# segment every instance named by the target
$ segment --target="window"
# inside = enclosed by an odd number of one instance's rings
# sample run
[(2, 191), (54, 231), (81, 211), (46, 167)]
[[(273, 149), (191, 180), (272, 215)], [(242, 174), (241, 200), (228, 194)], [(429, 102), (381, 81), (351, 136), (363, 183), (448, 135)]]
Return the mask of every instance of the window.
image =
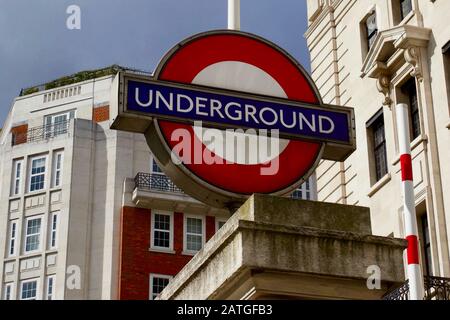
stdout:
[(226, 220), (224, 219), (216, 219), (216, 232), (223, 227), (223, 226), (226, 222)]
[(40, 247), (41, 227), (41, 218), (31, 218), (27, 220), (26, 229), (25, 251), (26, 253), (31, 252), (38, 251)]
[(20, 194), (21, 190), (22, 173), (23, 169), (23, 160), (15, 160), (13, 164), (13, 178), (12, 183), (13, 181), (12, 188), (12, 195), (16, 195)]
[(4, 296), (3, 294), (4, 300), (13, 300), (13, 292), (14, 284), (12, 283), (6, 283), (4, 287)]
[(50, 238), (50, 246), (49, 244), (50, 249), (56, 249), (57, 247), (57, 236), (58, 220), (59, 214), (56, 212), (51, 215), (51, 219)]
[(54, 153), (53, 168), (53, 178), (52, 185), (53, 187), (57, 187), (61, 186), (62, 178), (63, 155), (63, 154), (62, 150)]
[(194, 253), (202, 249), (204, 238), (204, 219), (202, 218), (190, 216), (185, 216), (185, 225), (184, 246), (185, 252), (190, 253)]
[(25, 281), (22, 281), (21, 288), (21, 300), (36, 300), (37, 298), (38, 281), (36, 280), (29, 280)]
[(10, 235), (9, 248), (8, 255), (10, 256), (14, 256), (16, 251), (16, 247), (17, 229), (17, 223), (16, 221), (12, 221), (10, 225)]
[(152, 159), (151, 173), (152, 172), (154, 174), (159, 174), (164, 175), (163, 171), (160, 168), (156, 162), (155, 159)]
[(46, 116), (44, 120), (45, 130), (45, 137), (48, 138), (54, 137), (68, 132), (68, 128), (69, 120), (75, 118), (75, 110), (71, 110), (63, 113), (51, 115)]
[(173, 213), (152, 212), (152, 220), (151, 243), (151, 248), (154, 249), (173, 250)]
[(292, 193), (291, 198), (296, 199), (310, 200), (314, 200), (316, 198), (315, 195), (315, 176), (313, 175), (306, 181), (297, 189)]
[(366, 18), (365, 23), (366, 32), (367, 46), (367, 47), (369, 51), (375, 41), (376, 37), (378, 33), (377, 21), (376, 12), (374, 11)]
[(423, 247), (425, 264), (424, 269), (426, 275), (431, 276), (432, 274), (432, 265), (431, 244), (428, 222), (427, 213), (424, 213), (421, 217), (421, 229), (422, 235), (421, 240)]
[(411, 140), (413, 140), (421, 135), (420, 121), (417, 92), (415, 78), (411, 78), (402, 86), (401, 90), (403, 94), (407, 97), (408, 101), (409, 108), (410, 126), (410, 130)]
[(45, 188), (46, 163), (46, 157), (44, 156), (39, 156), (41, 157), (36, 157), (31, 159), (30, 174), (30, 178), (29, 191), (31, 192), (41, 190)]
[(388, 172), (387, 159), (386, 146), (385, 133), (383, 111), (382, 109), (373, 117), (366, 125), (368, 129), (369, 144), (372, 150), (372, 157), (369, 157), (369, 159), (372, 163), (372, 167), (374, 171), (372, 182), (377, 182), (383, 178)]
[(169, 282), (172, 278), (172, 276), (156, 274), (151, 274), (150, 277), (150, 285), (149, 283), (150, 291), (149, 296), (151, 300), (154, 300), (163, 290), (169, 283)]
[(400, 6), (401, 20), (403, 20), (411, 11), (412, 13), (412, 1), (410, 0), (400, 0)]
[(46, 288), (46, 299), (49, 300), (54, 300), (54, 294), (55, 280), (55, 276), (53, 275), (47, 277)]

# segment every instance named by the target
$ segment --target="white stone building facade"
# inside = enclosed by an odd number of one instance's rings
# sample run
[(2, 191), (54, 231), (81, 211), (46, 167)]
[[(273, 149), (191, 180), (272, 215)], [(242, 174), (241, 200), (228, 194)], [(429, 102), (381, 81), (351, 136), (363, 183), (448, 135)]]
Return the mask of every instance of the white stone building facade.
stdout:
[(419, 232), (422, 269), (425, 275), (450, 277), (449, 245), (450, 217), (450, 28), (448, 21), (450, 1), (435, 0), (308, 0), (308, 12), (309, 26), (305, 35), (311, 55), (312, 78), (315, 80), (325, 102), (355, 107), (357, 142), (357, 151), (343, 163), (321, 162), (316, 172), (317, 180), (318, 200), (323, 201), (371, 207), (373, 234), (384, 236), (404, 237), (403, 227), (400, 161), (398, 148), (395, 104), (405, 103), (409, 105), (411, 141), (416, 207)]

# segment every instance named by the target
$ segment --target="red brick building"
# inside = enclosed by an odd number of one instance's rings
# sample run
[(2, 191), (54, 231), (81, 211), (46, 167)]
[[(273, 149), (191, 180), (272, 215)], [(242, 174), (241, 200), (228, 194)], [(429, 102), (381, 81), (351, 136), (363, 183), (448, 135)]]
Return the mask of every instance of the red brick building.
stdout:
[[(198, 244), (202, 245), (212, 237), (222, 221), (213, 216), (192, 215), (179, 212), (173, 212), (124, 206), (122, 210), (121, 229), (120, 267), (119, 289), (120, 299), (127, 299), (140, 300), (149, 299), (151, 294), (155, 295), (160, 292), (155, 292), (159, 282), (163, 284), (181, 270), (196, 252), (193, 247)], [(196, 223), (200, 224), (200, 233), (193, 232), (192, 235), (186, 232), (187, 228)], [(187, 240), (188, 237), (194, 237), (195, 240)]]

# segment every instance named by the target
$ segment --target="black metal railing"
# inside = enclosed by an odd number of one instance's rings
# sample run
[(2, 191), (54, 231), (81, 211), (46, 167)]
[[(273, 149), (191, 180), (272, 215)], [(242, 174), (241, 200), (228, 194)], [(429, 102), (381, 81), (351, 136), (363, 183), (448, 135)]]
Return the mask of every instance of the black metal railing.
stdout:
[(450, 279), (446, 278), (438, 277), (424, 277), (425, 297), (426, 300), (450, 300)]
[[(448, 278), (425, 276), (424, 279), (424, 287), (425, 293), (424, 300), (450, 300), (450, 279)], [(409, 300), (409, 283), (407, 280), (403, 285), (397, 288), (383, 297), (384, 300)]]
[(184, 193), (183, 190), (176, 186), (166, 175), (162, 174), (138, 173), (135, 178), (135, 184), (136, 188), (146, 190), (153, 190), (165, 192)]
[(17, 133), (12, 132), (12, 144), (13, 146), (25, 143), (36, 142), (48, 140), (53, 138), (57, 136), (66, 135), (69, 133), (69, 129), (70, 121), (64, 121), (57, 123), (35, 127), (29, 129), (25, 132)]

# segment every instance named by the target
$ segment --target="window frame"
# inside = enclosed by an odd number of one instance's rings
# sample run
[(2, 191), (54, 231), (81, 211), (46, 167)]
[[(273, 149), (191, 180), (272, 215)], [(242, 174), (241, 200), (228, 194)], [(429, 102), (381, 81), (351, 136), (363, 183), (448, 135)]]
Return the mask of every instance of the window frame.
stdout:
[[(160, 175), (165, 175), (165, 174), (159, 166), (154, 157), (155, 156), (152, 156), (150, 166), (151, 164), (150, 171), (151, 169), (151, 174)], [(155, 165), (158, 169), (159, 170), (155, 170)]]
[[(39, 298), (39, 286), (40, 288), (39, 278), (32, 278), (34, 279), (30, 279), (22, 280), (20, 283), (20, 300), (38, 300)], [(30, 282), (36, 282), (36, 294), (34, 298), (23, 298), (23, 296), (24, 284), (28, 283), (32, 283)]]
[[(67, 133), (68, 129), (67, 125), (70, 120), (76, 118), (76, 109), (71, 109), (73, 110), (69, 110), (53, 114), (45, 115), (44, 118), (44, 127), (45, 137), (47, 138), (54, 137)], [(55, 130), (55, 118), (59, 117), (63, 117), (61, 116), (66, 116), (66, 120), (59, 123), (66, 123), (66, 126), (60, 131)]]
[[(387, 160), (387, 149), (386, 130), (384, 116), (384, 111), (382, 107), (380, 110), (376, 112), (366, 124), (368, 142), (369, 154), (372, 156), (369, 156), (369, 164), (371, 181), (371, 185), (373, 186), (384, 178), (389, 172), (389, 164)], [(384, 154), (383, 160), (384, 160), (385, 171), (384, 173), (378, 170), (378, 165), (379, 165), (377, 156), (378, 150), (383, 150)], [(379, 143), (376, 143), (376, 131), (380, 129), (381, 127), (380, 123), (382, 123), (383, 131), (383, 141)]]
[[(12, 257), (16, 255), (17, 251), (17, 242), (18, 236), (17, 238), (18, 228), (18, 220), (10, 220), (9, 227), (8, 240), (9, 238), (8, 245), (8, 257)], [(14, 236), (12, 235), (13, 227), (14, 225)], [(13, 251), (11, 254), (11, 249), (13, 249)]]
[(153, 290), (153, 282), (155, 278), (166, 279), (169, 281), (167, 285), (168, 285), (173, 278), (173, 276), (169, 275), (160, 274), (154, 273), (150, 273), (149, 278), (149, 300), (155, 300), (155, 298), (160, 294), (158, 293), (154, 298), (153, 295), (154, 295)]
[[(22, 186), (23, 176), (24, 168), (23, 170), (24, 159), (15, 159), (13, 162), (13, 173), (11, 191), (11, 195), (14, 196), (20, 195), (22, 192)], [(18, 167), (20, 164), (19, 177), (18, 174)]]
[[(23, 252), (26, 254), (31, 254), (37, 252), (39, 252), (42, 248), (42, 236), (43, 232), (42, 231), (42, 227), (43, 217), (41, 216), (34, 216), (26, 218), (25, 223), (25, 227), (23, 248)], [(29, 235), (28, 232), (28, 222), (32, 220), (40, 220), (39, 236), (38, 239), (39, 239), (38, 248), (33, 250), (27, 251), (27, 241), (28, 237), (36, 235), (37, 234), (33, 234)]]
[(225, 218), (216, 218), (216, 232), (217, 232), (221, 229), (220, 224), (221, 223), (225, 224), (228, 220)]
[[(55, 285), (56, 275), (48, 275), (46, 278), (46, 285), (45, 296), (46, 300), (54, 300), (55, 294)], [(52, 287), (51, 285), (52, 291), (53, 292), (49, 293), (49, 289), (50, 288), (49, 283), (51, 279), (52, 283)]]
[[(3, 298), (6, 302), (7, 301), (15, 300), (14, 287), (14, 282), (8, 282), (10, 283), (5, 283), (4, 287)], [(10, 289), (9, 296), (7, 299), (8, 291), (8, 287)]]
[(400, 89), (402, 93), (406, 98), (408, 102), (408, 120), (409, 124), (410, 138), (411, 142), (422, 135), (420, 112), (418, 88), (415, 77), (412, 77), (403, 84)]
[[(28, 182), (28, 187), (27, 189), (28, 193), (32, 193), (41, 192), (46, 189), (47, 185), (47, 181), (48, 163), (48, 155), (37, 155), (29, 158)], [(31, 183), (32, 177), (36, 176), (38, 175), (42, 175), (44, 176), (43, 181), (43, 188), (41, 189), (31, 190)], [(32, 175), (33, 165), (33, 161), (37, 160), (40, 159), (44, 159), (44, 169), (43, 173), (33, 174)]]
[[(51, 213), (50, 226), (48, 230), (49, 230), (49, 250), (53, 250), (57, 249), (58, 245), (58, 231), (60, 211), (56, 211)], [(55, 217), (56, 218), (56, 222), (54, 222)], [(56, 223), (56, 226), (54, 226), (54, 223)]]
[[(400, 18), (400, 22), (402, 22), (405, 18), (409, 16), (410, 13), (414, 11), (414, 5), (412, 0), (399, 0), (398, 4), (399, 6)], [(411, 9), (410, 11), (405, 14), (405, 12), (403, 10), (403, 3), (407, 1), (409, 1)]]
[[(61, 187), (62, 183), (63, 169), (64, 155), (64, 151), (60, 150), (61, 151), (55, 151), (53, 155), (53, 159), (52, 178), (52, 188), (57, 188)], [(57, 175), (59, 172), (59, 183), (57, 183)], [(60, 162), (58, 164), (58, 156), (59, 158), (60, 156)], [(59, 164), (60, 167), (58, 169), (58, 165)]]
[[(150, 250), (155, 251), (173, 253), (174, 251), (174, 212), (157, 210), (152, 210), (151, 215), (150, 238)], [(169, 247), (164, 247), (156, 246), (154, 243), (154, 231), (156, 230), (155, 225), (155, 215), (165, 215), (170, 217), (169, 243)], [(159, 229), (158, 230), (160, 231), (167, 232), (167, 230)]]
[[(196, 215), (184, 214), (183, 229), (183, 254), (190, 255), (194, 255), (202, 249), (204, 247), (205, 243), (206, 234), (205, 217), (201, 215)], [(202, 235), (201, 233), (202, 239), (202, 245), (200, 249), (200, 250), (196, 251), (197, 250), (191, 250), (187, 248), (187, 223), (188, 219), (196, 219), (201, 220), (202, 224)], [(198, 234), (192, 234), (195, 235), (200, 235)]]
[[(375, 160), (375, 177), (377, 182), (381, 180), (389, 171), (388, 169), (387, 156), (386, 137), (385, 130), (385, 126), (384, 119), (379, 118), (373, 125), (372, 129), (373, 131), (372, 135), (374, 160)], [(383, 139), (378, 144), (375, 137), (378, 130), (382, 130), (383, 134), (382, 133)], [(384, 162), (378, 162), (378, 155), (382, 156)]]
[[(367, 48), (368, 53), (371, 49), (377, 36), (379, 31), (378, 24), (378, 18), (377, 13), (375, 9), (372, 10), (372, 11), (368, 13), (368, 14), (363, 21), (365, 30), (365, 36)], [(373, 16), (375, 20), (375, 27), (372, 32), (369, 32), (369, 26), (368, 22)]]
[(424, 257), (423, 265), (424, 265), (423, 269), (425, 275), (432, 276), (433, 274), (433, 261), (431, 247), (431, 239), (429, 229), (429, 224), (427, 212), (426, 212), (420, 216), (420, 231), (421, 241), (423, 252), (423, 259)]

